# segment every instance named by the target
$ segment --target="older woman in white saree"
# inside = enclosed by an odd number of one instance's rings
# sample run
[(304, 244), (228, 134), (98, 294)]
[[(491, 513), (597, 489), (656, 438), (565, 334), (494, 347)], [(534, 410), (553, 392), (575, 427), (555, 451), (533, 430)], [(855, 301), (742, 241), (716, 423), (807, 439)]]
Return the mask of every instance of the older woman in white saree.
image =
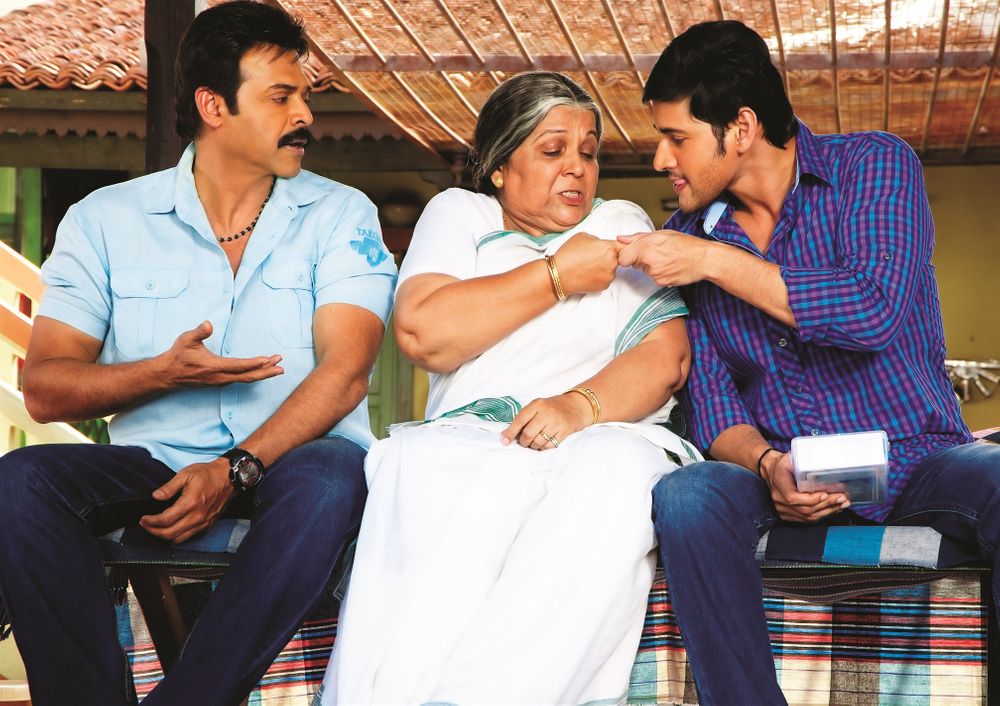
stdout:
[(662, 425), (687, 374), (689, 351), (682, 316), (687, 312), (677, 292), (659, 287), (641, 272), (619, 267), (617, 235), (653, 229), (646, 214), (631, 202), (595, 200), (602, 125), (598, 108), (580, 87), (560, 74), (538, 72), (518, 75), (497, 88), (482, 110), (475, 133), (476, 193), (453, 188), (432, 199), (418, 223), (400, 275), (394, 321), (400, 350), (432, 374), (425, 422), (399, 425), (367, 455), (369, 495), (336, 645), (319, 701), (323, 704), (624, 704), (655, 564), (650, 491), (661, 476), (699, 454)]

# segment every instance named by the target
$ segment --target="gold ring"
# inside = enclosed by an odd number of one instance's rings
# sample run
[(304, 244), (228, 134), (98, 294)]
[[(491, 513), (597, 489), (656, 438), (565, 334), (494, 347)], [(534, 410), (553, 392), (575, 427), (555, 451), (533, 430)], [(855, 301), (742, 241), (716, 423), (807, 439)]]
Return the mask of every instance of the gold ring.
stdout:
[(552, 444), (555, 449), (559, 446), (559, 443), (554, 437), (550, 436), (543, 432), (539, 432), (539, 435), (543, 437), (547, 442)]

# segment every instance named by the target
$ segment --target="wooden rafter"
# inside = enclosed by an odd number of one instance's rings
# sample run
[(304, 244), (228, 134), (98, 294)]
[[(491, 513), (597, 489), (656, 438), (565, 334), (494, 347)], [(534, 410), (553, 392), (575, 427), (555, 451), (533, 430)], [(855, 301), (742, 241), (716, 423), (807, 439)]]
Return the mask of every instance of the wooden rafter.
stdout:
[[(468, 149), (471, 145), (448, 125), (422, 100), (397, 71), (386, 71), (411, 99), (434, 123), (454, 140)], [(433, 147), (414, 131), (406, 127), (404, 122), (395, 117), (386, 107), (378, 103), (351, 78), (345, 70), (340, 72), (353, 90), (368, 97), (380, 113), (402, 128), (413, 140), (435, 152)], [(385, 57), (356, 21), (351, 13), (340, 0), (333, 0), (341, 14), (373, 54), (386, 64)], [(433, 58), (418, 39), (414, 38), (416, 46), (426, 52), (426, 56), (433, 64)], [(387, 0), (382, 2), (390, 12), (395, 12)], [(332, 58), (323, 53), (328, 62)], [(398, 18), (396, 22), (401, 22), (403, 18)], [(453, 89), (458, 90), (449, 82)]]
[(786, 62), (780, 17), (777, 6), (776, 0), (770, 0), (770, 5), (775, 29), (775, 33), (780, 61), (779, 68), (785, 88), (786, 95), (791, 96), (791, 89), (788, 77), (788, 72), (786, 66)]
[(927, 151), (930, 126), (933, 115), (933, 111), (936, 100), (942, 68), (942, 62), (946, 46), (948, 21), (950, 6), (950, 0), (944, 0), (940, 36), (934, 75), (924, 123), (923, 133), (919, 151), (922, 155)]
[(993, 53), (984, 77), (966, 138), (963, 144), (961, 153), (963, 157), (967, 155), (974, 137), (989, 90), (994, 72), (997, 67), (998, 54), (1000, 54), (1000, 27), (998, 27), (997, 36), (994, 43)]
[(889, 131), (889, 123), (891, 91), (891, 0), (885, 0), (885, 33), (884, 56), (883, 83), (882, 122), (882, 131)]
[(618, 18), (611, 5), (609, 0), (601, 0), (606, 14), (610, 20), (614, 31), (627, 60), (632, 68), (640, 87), (645, 87), (645, 81), (641, 73), (636, 68), (634, 56), (630, 48), (622, 30)]
[(512, 37), (517, 45), (519, 50), (530, 68), (535, 65), (531, 54), (528, 50), (521, 37), (520, 34), (514, 26), (505, 8), (500, 0), (491, 0), (498, 11)]
[(831, 52), (833, 99), (833, 103), (835, 122), (835, 132), (841, 132), (841, 109), (839, 85), (838, 64), (838, 54), (836, 24), (836, 9), (835, 0), (828, 0), (828, 10), (830, 18)]
[[(383, 5), (407, 36), (414, 44), (429, 63), (434, 65), (434, 57), (406, 21), (389, 0), (382, 0)], [(438, 71), (438, 75), (442, 78), (462, 105), (468, 110), (473, 117), (478, 117), (478, 111), (473, 107), (447, 74), (443, 71)], [(450, 128), (440, 122), (443, 129), (451, 135), (455, 135)], [(402, 81), (398, 76), (394, 75), (397, 81)], [(409, 87), (407, 86), (403, 89), (409, 91)], [(466, 144), (464, 140), (459, 140)]]
[[(335, 69), (338, 74), (338, 78), (345, 83), (357, 97), (367, 104), (375, 113), (382, 116), (397, 125), (412, 140), (433, 154), (438, 154), (433, 146), (404, 121), (400, 120), (395, 114), (356, 83), (347, 71), (343, 70), (336, 58), (327, 54), (323, 48), (310, 39), (310, 50)], [(380, 58), (384, 64), (385, 59), (354, 19), (352, 14), (345, 8), (340, 0), (332, 0), (349, 25), (362, 40), (374, 55)]]
[[(479, 64), (481, 68), (485, 68), (485, 61), (483, 56), (478, 50), (456, 19), (444, 0), (434, 0), (436, 4), (456, 34), (469, 50)], [(485, 72), (493, 81), (495, 85), (499, 85), (500, 82), (493, 72)]]
[(429, 64), (433, 66), (434, 62), (434, 57), (399, 12), (395, 8), (390, 0), (381, 0), (382, 4), (389, 13), (406, 36), (417, 48), (421, 55), (426, 59)]
[(668, 33), (668, 38), (670, 42), (677, 36), (673, 28), (668, 9), (667, 9), (665, 0), (659, 0), (658, 5), (659, 8), (663, 17), (664, 23)]
[(572, 51), (581, 69), (584, 73), (596, 99), (600, 105), (603, 112), (616, 129), (633, 152), (638, 153), (639, 151), (631, 138), (612, 109), (594, 77), (592, 72), (587, 70), (587, 65), (574, 38), (554, 0), (545, 0), (548, 5)]

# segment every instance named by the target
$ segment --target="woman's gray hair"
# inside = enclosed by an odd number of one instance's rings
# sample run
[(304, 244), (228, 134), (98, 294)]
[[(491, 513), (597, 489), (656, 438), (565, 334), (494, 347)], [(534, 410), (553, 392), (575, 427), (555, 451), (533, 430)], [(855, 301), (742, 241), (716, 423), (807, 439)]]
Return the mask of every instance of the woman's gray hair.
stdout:
[(554, 107), (564, 106), (587, 110), (593, 113), (599, 143), (604, 132), (600, 110), (590, 95), (576, 83), (562, 74), (546, 71), (536, 71), (519, 74), (508, 79), (494, 90), (482, 108), (475, 129), (472, 155), (474, 184), (477, 191), (492, 195), (498, 192), (490, 177), (495, 170), (508, 161), (512, 154)]

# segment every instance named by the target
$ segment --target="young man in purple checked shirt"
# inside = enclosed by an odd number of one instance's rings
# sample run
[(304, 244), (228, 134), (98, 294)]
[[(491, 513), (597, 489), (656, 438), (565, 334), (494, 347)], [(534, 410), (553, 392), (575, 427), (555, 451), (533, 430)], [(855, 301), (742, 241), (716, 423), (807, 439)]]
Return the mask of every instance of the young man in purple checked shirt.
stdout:
[[(899, 137), (877, 132), (817, 136), (796, 119), (763, 39), (737, 21), (697, 24), (669, 44), (652, 71), (643, 96), (660, 137), (653, 166), (670, 177), (681, 207), (661, 231), (625, 237), (619, 263), (643, 269), (662, 285), (683, 286), (694, 362), (682, 401), (694, 439), (714, 460), (685, 467), (663, 478), (654, 490), (654, 515), (668, 582), (702, 704), (781, 704), (762, 603), (762, 580), (753, 554), (759, 537), (779, 522), (874, 523), (930, 526), (969, 547), (969, 556), (994, 560), (1000, 544), (1000, 447), (972, 442), (943, 365), (945, 345), (933, 265), (933, 226), (918, 158)], [(886, 503), (853, 507), (845, 493), (797, 492), (788, 451), (793, 437), (884, 429), (891, 442)], [(1000, 579), (993, 575), (994, 598)]]

